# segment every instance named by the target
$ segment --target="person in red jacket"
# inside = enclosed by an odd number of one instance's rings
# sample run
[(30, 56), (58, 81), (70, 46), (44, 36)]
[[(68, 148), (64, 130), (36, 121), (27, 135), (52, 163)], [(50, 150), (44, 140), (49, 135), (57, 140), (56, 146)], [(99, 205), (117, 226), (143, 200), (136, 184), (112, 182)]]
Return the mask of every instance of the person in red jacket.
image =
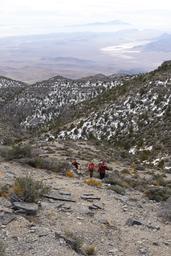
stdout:
[(107, 166), (105, 161), (103, 161), (99, 163), (98, 167), (98, 171), (100, 175), (100, 179), (104, 179), (106, 174), (106, 170), (109, 170), (108, 166)]
[(92, 162), (91, 161), (88, 165), (88, 169), (90, 176), (91, 179), (93, 176), (93, 172), (94, 172), (96, 167), (94, 163)]

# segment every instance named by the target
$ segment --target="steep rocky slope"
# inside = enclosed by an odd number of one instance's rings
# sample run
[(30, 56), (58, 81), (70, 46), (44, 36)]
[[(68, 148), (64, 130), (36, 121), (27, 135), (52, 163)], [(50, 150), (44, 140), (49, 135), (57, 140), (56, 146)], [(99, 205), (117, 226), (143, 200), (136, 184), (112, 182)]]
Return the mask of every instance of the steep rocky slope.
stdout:
[(9, 114), (9, 109), (8, 107), (12, 99), (17, 98), (20, 93), (22, 93), (22, 91), (26, 89), (27, 85), (25, 83), (11, 79), (1, 76), (0, 77), (0, 141), (4, 141), (8, 137), (14, 136), (14, 133), (16, 133), (16, 127), (14, 126), (12, 126), (11, 119), (8, 114)]
[[(16, 210), (11, 202), (13, 202), (14, 195), (0, 196), (0, 243), (2, 240), (6, 247), (6, 251), (5, 256), (19, 255), (20, 256), (76, 256), (80, 255), (115, 256), (158, 256), (162, 255), (166, 256), (170, 256), (171, 245), (170, 236), (170, 222), (162, 217), (161, 212), (165, 209), (163, 205), (147, 198), (143, 192), (127, 187), (125, 189), (125, 194), (119, 194), (112, 190), (108, 184), (103, 182), (100, 188), (87, 185), (84, 181), (88, 178), (87, 167), (87, 162), (89, 158), (95, 157), (96, 161), (99, 161), (103, 151), (99, 152), (98, 148), (87, 142), (64, 142), (61, 143), (53, 142), (40, 143), (36, 142), (36, 146), (39, 150), (43, 159), (47, 158), (59, 161), (68, 159), (68, 152), (70, 157), (76, 157), (81, 165), (80, 176), (75, 175), (71, 178), (62, 175), (58, 167), (55, 172), (46, 169), (34, 168), (27, 165), (22, 165), (14, 161), (8, 162), (1, 159), (0, 166), (0, 192), (2, 192), (2, 184), (12, 188), (17, 177), (24, 177), (29, 174), (34, 180), (41, 181), (50, 188), (49, 196), (53, 196), (54, 199), (42, 197), (37, 205), (36, 214), (32, 215), (20, 210)], [(129, 170), (130, 166), (122, 162), (114, 161), (108, 161), (110, 168), (109, 175), (115, 175), (117, 172), (122, 173), (125, 169)], [(144, 171), (138, 169), (135, 177), (127, 173), (129, 179), (133, 180), (136, 178), (136, 184), (143, 176), (147, 183), (154, 174), (151, 169), (146, 168)], [(87, 254), (80, 251), (80, 247), (87, 248), (91, 246), (97, 253)], [(27, 202), (24, 209), (31, 207)], [(167, 213), (171, 213), (169, 209)]]
[[(39, 131), (40, 135), (43, 129), (45, 131), (49, 130), (55, 137), (60, 139), (85, 140), (92, 139), (99, 142), (107, 142), (110, 147), (114, 147), (120, 149), (123, 153), (128, 152), (146, 163), (158, 163), (163, 159), (168, 159), (171, 151), (171, 97), (171, 61), (166, 61), (158, 69), (150, 73), (134, 76), (116, 76), (114, 75), (107, 77), (101, 74), (91, 77), (75, 80), (68, 79), (58, 76), (45, 81), (39, 82), (32, 85), (27, 85), (21, 82), (11, 80), (2, 77), (0, 81), (1, 99), (0, 117), (1, 131), (10, 129), (13, 133), (15, 129), (18, 131)], [(4, 125), (8, 128), (3, 130)]]
[(26, 84), (22, 82), (14, 80), (4, 77), (0, 76), (0, 107), (1, 107), (6, 104), (12, 99), (20, 93), (26, 86)]
[(48, 126), (49, 122), (51, 122), (58, 117), (60, 113), (64, 113), (66, 107), (75, 105), (80, 102), (94, 98), (105, 90), (118, 85), (121, 83), (121, 78), (110, 78), (100, 75), (96, 75), (98, 76), (77, 80), (72, 80), (57, 76), (46, 81), (39, 82), (35, 84), (29, 86), (25, 86), (25, 89), (21, 91), (15, 91), (15, 95), (11, 95), (11, 97), (8, 97), (8, 104), (4, 104), (1, 110), (1, 115), (4, 115), (6, 112), (7, 120), (11, 121), (15, 126), (19, 126), (23, 128), (30, 129), (39, 127), (46, 124)]
[(131, 78), (123, 83), (121, 87), (113, 88), (105, 92), (85, 105), (81, 106), (80, 118), (74, 121), (67, 129), (60, 131), (58, 138), (65, 139), (71, 139), (76, 140), (81, 139), (86, 140), (92, 138), (99, 141), (106, 141), (111, 145), (124, 149), (135, 155), (139, 155), (142, 161), (148, 162), (149, 158), (154, 160), (158, 157), (167, 157), (171, 152), (171, 62), (166, 62), (156, 70), (150, 73)]

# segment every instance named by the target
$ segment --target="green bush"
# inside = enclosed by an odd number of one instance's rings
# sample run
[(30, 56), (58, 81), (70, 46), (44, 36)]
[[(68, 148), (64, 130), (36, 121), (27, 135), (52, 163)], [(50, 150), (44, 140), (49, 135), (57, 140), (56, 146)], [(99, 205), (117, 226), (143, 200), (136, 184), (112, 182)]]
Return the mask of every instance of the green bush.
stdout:
[(39, 157), (32, 159), (28, 159), (30, 160), (26, 163), (35, 168), (37, 168), (49, 170), (55, 172), (62, 173), (64, 174), (66, 172), (67, 168), (68, 167), (66, 162), (62, 162), (57, 160), (58, 159), (52, 158), (46, 158)]
[(153, 188), (149, 188), (144, 192), (145, 196), (146, 196), (151, 200), (155, 200), (156, 202), (165, 201), (171, 196), (171, 189), (164, 187), (151, 187)]
[(157, 174), (159, 175), (154, 175), (152, 183), (153, 183), (153, 185), (161, 186), (165, 186), (167, 182), (165, 180), (163, 176), (164, 175)]
[(142, 162), (149, 159), (150, 155), (151, 155), (151, 151), (147, 150), (142, 150), (144, 151), (140, 151), (139, 154), (139, 158), (141, 162)]
[(9, 191), (11, 187), (11, 186), (7, 184), (5, 185), (0, 185), (0, 197), (8, 197), (9, 193)]
[(4, 151), (1, 155), (7, 160), (19, 159), (27, 157), (31, 157), (31, 152), (32, 150), (30, 145), (29, 144), (23, 145), (25, 144), (17, 144), (19, 145), (15, 145), (11, 148), (8, 148), (8, 150)]
[(108, 188), (115, 192), (119, 194), (124, 195), (125, 193), (125, 189), (122, 187), (118, 185), (112, 185)]
[(26, 202), (31, 202), (29, 203), (36, 202), (40, 199), (42, 195), (48, 193), (49, 189), (49, 188), (44, 185), (41, 181), (37, 181), (33, 180), (30, 176), (25, 176), (27, 177), (18, 177), (15, 182), (14, 187), (14, 191), (17, 196), (21, 199)]
[(129, 186), (127, 182), (123, 179), (124, 178), (119, 175), (121, 174), (116, 173), (111, 176), (113, 177), (106, 178), (105, 177), (104, 182), (108, 184), (112, 185), (116, 186), (114, 185), (119, 185), (121, 187), (128, 188)]
[(78, 253), (82, 252), (81, 248), (83, 244), (83, 240), (82, 238), (77, 236), (77, 235), (72, 232), (68, 231), (65, 231), (65, 236), (71, 240), (72, 241), (72, 245), (71, 246), (74, 251)]

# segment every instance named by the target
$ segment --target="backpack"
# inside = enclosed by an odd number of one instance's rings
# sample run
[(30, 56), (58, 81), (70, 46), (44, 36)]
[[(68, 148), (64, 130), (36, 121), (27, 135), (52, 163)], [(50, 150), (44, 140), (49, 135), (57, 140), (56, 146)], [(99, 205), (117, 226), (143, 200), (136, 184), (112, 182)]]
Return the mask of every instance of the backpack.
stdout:
[(91, 171), (89, 170), (94, 170), (95, 166), (95, 164), (94, 163), (90, 163), (88, 166), (88, 170)]

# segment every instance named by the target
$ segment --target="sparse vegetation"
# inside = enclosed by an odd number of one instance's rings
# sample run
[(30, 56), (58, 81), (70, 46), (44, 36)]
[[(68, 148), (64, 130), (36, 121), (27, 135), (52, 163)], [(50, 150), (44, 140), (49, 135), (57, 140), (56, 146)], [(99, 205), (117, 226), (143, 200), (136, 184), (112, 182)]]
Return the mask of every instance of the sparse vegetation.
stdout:
[(70, 178), (73, 178), (74, 176), (74, 175), (73, 171), (69, 170), (66, 172), (66, 176)]
[(105, 177), (104, 182), (113, 186), (117, 185), (124, 188), (128, 188), (129, 186), (129, 184), (123, 179), (125, 178), (123, 178), (118, 174), (113, 174), (112, 177), (106, 178)]
[(124, 195), (125, 193), (125, 189), (119, 185), (112, 185), (108, 188), (111, 190), (119, 194)]
[(3, 185), (1, 186), (0, 187), (0, 197), (8, 197), (8, 196), (10, 192), (10, 188), (12, 188), (8, 185)]
[(161, 175), (157, 174), (159, 175), (154, 175), (152, 182), (153, 185), (158, 186), (165, 186), (166, 184), (166, 182), (163, 176), (164, 175)]
[(67, 168), (67, 166), (66, 162), (62, 162), (54, 158), (49, 158), (37, 157), (35, 158), (29, 159), (27, 163), (28, 164), (33, 167), (36, 168), (44, 169), (55, 172), (59, 173), (64, 174)]
[(82, 238), (77, 236), (77, 235), (72, 232), (67, 230), (66, 232), (65, 230), (65, 236), (70, 239), (71, 239), (72, 243), (72, 248), (75, 252), (79, 253), (82, 252), (81, 248), (83, 244), (83, 240)]
[(5, 252), (6, 248), (4, 243), (1, 239), (0, 242), (0, 256), (5, 256)]
[(171, 195), (171, 189), (164, 187), (150, 187), (152, 188), (148, 188), (144, 193), (146, 197), (147, 196), (150, 200), (154, 200), (158, 202), (162, 201), (166, 201)]
[(42, 181), (37, 181), (33, 180), (30, 176), (25, 176), (27, 177), (18, 177), (15, 182), (14, 187), (14, 191), (16, 195), (24, 201), (27, 202), (36, 202), (40, 199), (42, 195), (47, 193), (49, 190), (50, 189), (41, 182)]
[(88, 255), (95, 255), (96, 253), (96, 247), (93, 245), (88, 245), (84, 247), (85, 254)]
[(88, 179), (86, 179), (85, 182), (86, 184), (91, 186), (100, 187), (102, 186), (102, 182), (96, 179), (92, 178)]
[(2, 152), (1, 153), (2, 157), (3, 157), (7, 160), (19, 159), (24, 158), (31, 157), (32, 149), (30, 145), (28, 144), (18, 144), (13, 146), (11, 147), (13, 148), (7, 148)]

